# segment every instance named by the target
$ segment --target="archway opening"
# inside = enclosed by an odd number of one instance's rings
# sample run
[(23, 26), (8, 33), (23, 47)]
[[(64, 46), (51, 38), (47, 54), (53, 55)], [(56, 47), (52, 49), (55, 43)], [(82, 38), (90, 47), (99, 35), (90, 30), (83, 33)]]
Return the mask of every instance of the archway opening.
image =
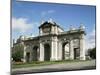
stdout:
[(44, 60), (46, 61), (50, 61), (51, 53), (50, 45), (48, 44), (44, 44)]
[(74, 39), (73, 41), (74, 47), (73, 45), (74, 55), (74, 59), (79, 59), (80, 55), (80, 48), (79, 50), (80, 46), (79, 47), (80, 43), (79, 39)]
[(80, 48), (74, 48), (74, 59), (79, 59), (80, 54), (79, 49)]
[(26, 61), (29, 62), (30, 60), (30, 52), (27, 52), (26, 55)]
[(38, 53), (39, 55), (38, 50), (38, 46), (35, 46), (33, 49), (33, 61), (37, 61), (38, 59)]
[(69, 44), (70, 43), (67, 42), (63, 43), (62, 48), (62, 60), (66, 60), (69, 59)]

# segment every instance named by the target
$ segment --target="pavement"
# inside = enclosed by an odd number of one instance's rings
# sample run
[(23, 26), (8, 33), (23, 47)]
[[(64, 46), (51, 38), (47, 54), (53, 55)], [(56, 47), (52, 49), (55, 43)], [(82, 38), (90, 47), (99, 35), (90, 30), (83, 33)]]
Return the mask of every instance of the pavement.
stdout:
[(53, 72), (64, 71), (70, 71), (81, 70), (85, 70), (96, 69), (96, 61), (94, 60), (90, 60), (92, 61), (87, 61), (83, 62), (85, 61), (81, 62), (75, 62), (71, 63), (73, 62), (69, 63), (65, 63), (57, 64), (53, 64), (41, 66), (30, 67), (24, 68), (20, 68), (12, 69), (12, 75), (18, 74), (22, 74), (35, 73), (49, 72)]

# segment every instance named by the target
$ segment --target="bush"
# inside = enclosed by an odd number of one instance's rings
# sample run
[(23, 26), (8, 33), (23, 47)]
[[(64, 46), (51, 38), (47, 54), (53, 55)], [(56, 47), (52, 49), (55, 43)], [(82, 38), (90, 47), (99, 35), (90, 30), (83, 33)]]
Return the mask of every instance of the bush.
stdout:
[(94, 49), (89, 49), (89, 55), (92, 59), (96, 59), (96, 48), (92, 48)]
[(12, 52), (12, 56), (13, 60), (18, 62), (19, 60), (20, 62), (23, 57), (23, 46), (21, 45), (17, 45), (19, 46), (14, 46), (16, 47), (12, 49), (15, 51)]
[(92, 59), (96, 59), (96, 48), (93, 48), (90, 52), (90, 56)]

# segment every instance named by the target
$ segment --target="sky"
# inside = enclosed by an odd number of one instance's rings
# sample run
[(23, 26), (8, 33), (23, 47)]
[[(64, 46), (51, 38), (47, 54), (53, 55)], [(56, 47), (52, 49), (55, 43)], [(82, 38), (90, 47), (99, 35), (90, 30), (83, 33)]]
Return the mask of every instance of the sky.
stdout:
[(38, 26), (39, 27), (42, 21), (46, 21), (50, 19), (51, 17), (53, 20), (53, 21), (60, 25), (65, 31), (69, 30), (69, 29), (71, 25), (76, 28), (78, 28), (79, 27), (81, 23), (85, 26), (85, 30), (87, 35), (86, 36), (86, 44), (87, 48), (91, 48), (95, 46), (95, 34), (96, 18), (96, 7), (94, 6), (84, 5), (80, 5), (64, 4), (47, 3), (30, 2), (22, 2), (13, 0), (12, 3), (12, 14), (11, 12), (12, 16), (12, 39), (16, 39), (21, 35), (32, 36), (30, 35), (34, 36), (38, 36), (39, 32)]

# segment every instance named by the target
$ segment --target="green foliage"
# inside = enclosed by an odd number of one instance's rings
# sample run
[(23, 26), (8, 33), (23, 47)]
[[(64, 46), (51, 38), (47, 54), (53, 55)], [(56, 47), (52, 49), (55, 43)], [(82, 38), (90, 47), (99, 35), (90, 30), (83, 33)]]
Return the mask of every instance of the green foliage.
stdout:
[(89, 54), (92, 59), (96, 59), (96, 48), (92, 48), (94, 49), (89, 49)]
[(22, 45), (18, 45), (14, 47), (12, 53), (12, 57), (14, 61), (21, 61), (21, 60), (23, 57), (23, 46)]
[(93, 48), (90, 52), (90, 57), (94, 59), (96, 59), (96, 48)]

